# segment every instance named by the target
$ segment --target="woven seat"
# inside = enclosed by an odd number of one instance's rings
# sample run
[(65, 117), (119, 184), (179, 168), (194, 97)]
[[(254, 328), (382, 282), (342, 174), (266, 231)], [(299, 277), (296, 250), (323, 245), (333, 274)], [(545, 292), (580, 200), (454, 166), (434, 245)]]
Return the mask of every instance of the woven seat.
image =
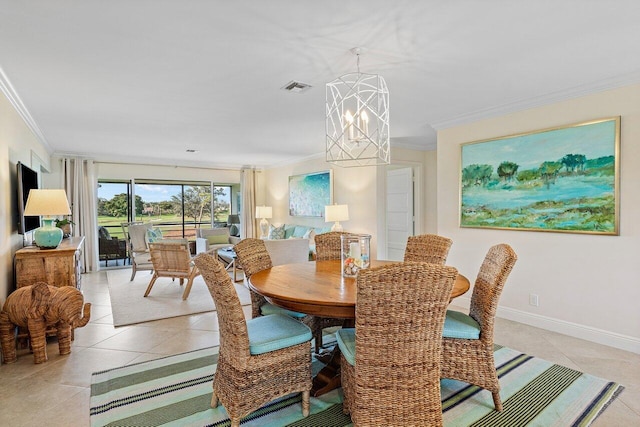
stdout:
[[(285, 316), (274, 315), (259, 319), (261, 324), (255, 324), (248, 328), (238, 296), (229, 276), (222, 264), (209, 254), (202, 254), (196, 257), (195, 262), (202, 274), (216, 306), (220, 332), (220, 347), (218, 364), (213, 383), (212, 407), (217, 407), (219, 401), (225, 408), (233, 426), (239, 426), (241, 418), (256, 410), (265, 404), (279, 397), (298, 392), (302, 392), (302, 411), (304, 416), (309, 415), (309, 400), (312, 383), (311, 374), (311, 334), (306, 326)], [(286, 333), (271, 333), (269, 338), (279, 342), (278, 349), (258, 354), (251, 354), (250, 348), (259, 346), (261, 352), (274, 344), (264, 343), (265, 335), (260, 330), (273, 329), (282, 323), (263, 324), (270, 321), (271, 317), (276, 322), (289, 322), (285, 329)], [(249, 328), (253, 331), (262, 342), (251, 342)], [(281, 347), (285, 341), (289, 346)]]
[(149, 243), (150, 256), (154, 271), (152, 278), (145, 292), (144, 297), (148, 296), (154, 284), (159, 277), (179, 278), (181, 287), (185, 279), (187, 279), (187, 284), (183, 293), (182, 299), (186, 300), (190, 293), (194, 278), (200, 274), (197, 268), (192, 262), (189, 247), (187, 241), (161, 241), (153, 243)]
[(427, 262), (441, 265), (445, 265), (448, 253), (453, 242), (448, 238), (432, 234), (426, 234), (424, 235), (410, 236), (407, 241), (404, 257), (404, 261), (416, 261)]
[[(456, 268), (421, 262), (404, 262), (360, 271), (357, 277), (357, 297), (355, 335), (353, 329), (341, 329), (337, 333), (341, 354), (341, 375), (344, 398), (343, 408), (345, 413), (350, 413), (355, 426), (433, 426), (442, 425), (442, 411), (440, 389), (440, 358), (444, 317), (457, 273)], [(355, 366), (349, 362), (355, 352)]]
[[(500, 387), (494, 362), (494, 321), (500, 295), (507, 279), (517, 259), (517, 255), (508, 244), (499, 244), (490, 248), (481, 266), (474, 287), (470, 307), (469, 319), (465, 319), (459, 312), (448, 312), (446, 322), (449, 336), (444, 335), (442, 354), (442, 377), (454, 379), (469, 383), (488, 390), (492, 393), (495, 409), (501, 411), (502, 405), (499, 393)], [(463, 339), (455, 337), (474, 333), (474, 329), (480, 327), (479, 339)]]

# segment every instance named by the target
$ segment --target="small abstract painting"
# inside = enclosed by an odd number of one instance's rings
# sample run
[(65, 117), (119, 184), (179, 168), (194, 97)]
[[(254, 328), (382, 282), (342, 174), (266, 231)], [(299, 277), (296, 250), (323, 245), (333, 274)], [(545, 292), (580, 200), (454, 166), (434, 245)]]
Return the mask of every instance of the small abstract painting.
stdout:
[(333, 197), (332, 190), (332, 170), (327, 171), (291, 176), (289, 178), (289, 215), (294, 216), (317, 217), (324, 217), (324, 209), (326, 205), (331, 205)]
[(620, 116), (529, 133), (502, 137), (463, 144), (461, 148), (461, 194), (460, 227), (505, 229), (619, 235), (619, 172)]

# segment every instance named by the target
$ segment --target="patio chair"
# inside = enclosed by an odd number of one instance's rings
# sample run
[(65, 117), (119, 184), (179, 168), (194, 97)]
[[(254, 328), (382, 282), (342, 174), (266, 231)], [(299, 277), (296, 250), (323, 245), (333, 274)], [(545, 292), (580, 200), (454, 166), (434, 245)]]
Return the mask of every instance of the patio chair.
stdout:
[(440, 389), (440, 358), (444, 318), (450, 295), (457, 273), (456, 268), (421, 262), (405, 262), (359, 271), (357, 278), (357, 298), (355, 328), (343, 328), (337, 332), (336, 336), (341, 353), (341, 377), (344, 394), (343, 411), (351, 414), (354, 425), (434, 426), (443, 425)]
[(185, 279), (187, 279), (187, 284), (183, 293), (182, 299), (186, 300), (190, 293), (194, 278), (200, 274), (198, 270), (192, 262), (188, 243), (186, 239), (181, 240), (161, 241), (153, 243), (149, 243), (150, 256), (154, 271), (153, 276), (145, 292), (144, 297), (148, 296), (156, 280), (161, 277), (179, 278), (181, 287)]
[(209, 254), (199, 254), (194, 261), (201, 272), (216, 306), (220, 332), (220, 346), (218, 362), (213, 383), (212, 407), (217, 407), (218, 403), (222, 403), (231, 421), (231, 426), (239, 426), (242, 418), (274, 399), (293, 393), (302, 392), (302, 414), (306, 417), (309, 413), (311, 382), (311, 332), (308, 327), (288, 316), (277, 314), (257, 317), (246, 321), (239, 298), (228, 274), (222, 264)]
[(453, 242), (451, 239), (442, 236), (431, 234), (423, 234), (425, 235), (409, 236), (406, 247), (404, 257), (404, 261), (419, 261), (432, 263), (441, 265), (445, 265), (448, 253)]
[(148, 244), (146, 238), (147, 230), (151, 228), (151, 224), (131, 223), (127, 223), (122, 227), (126, 229), (126, 234), (132, 267), (132, 273), (130, 281), (134, 280), (137, 271), (147, 270), (151, 271), (153, 270), (153, 266), (151, 262)]
[(517, 255), (508, 244), (499, 244), (490, 248), (481, 266), (475, 283), (471, 300), (469, 315), (450, 310), (447, 311), (443, 334), (442, 365), (441, 377), (454, 379), (469, 383), (488, 390), (492, 393), (495, 410), (502, 411), (502, 405), (499, 393), (500, 387), (494, 361), (494, 324), (499, 298), (508, 277), (517, 259)]
[(99, 255), (99, 261), (105, 261), (105, 267), (108, 267), (108, 262), (113, 259), (118, 266), (118, 260), (123, 259), (123, 265), (126, 264), (127, 257), (127, 242), (116, 237), (111, 237), (110, 232), (103, 226), (98, 227)]

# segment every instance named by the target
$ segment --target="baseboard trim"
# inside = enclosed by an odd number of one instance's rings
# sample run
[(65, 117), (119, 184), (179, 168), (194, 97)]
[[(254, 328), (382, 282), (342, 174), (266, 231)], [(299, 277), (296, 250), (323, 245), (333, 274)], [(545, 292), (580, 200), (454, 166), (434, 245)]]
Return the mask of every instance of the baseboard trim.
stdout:
[[(563, 334), (620, 349), (640, 354), (640, 339), (625, 335), (588, 326), (531, 313), (507, 307), (498, 307), (497, 317), (518, 322), (543, 329)], [(454, 305), (469, 308), (470, 298), (462, 297), (456, 299)]]

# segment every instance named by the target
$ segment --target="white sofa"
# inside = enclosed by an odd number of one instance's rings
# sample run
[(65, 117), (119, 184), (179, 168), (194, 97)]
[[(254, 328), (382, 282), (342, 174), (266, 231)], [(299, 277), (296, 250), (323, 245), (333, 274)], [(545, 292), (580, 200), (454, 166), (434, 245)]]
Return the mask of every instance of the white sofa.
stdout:
[(266, 248), (270, 255), (273, 266), (285, 264), (308, 262), (309, 260), (309, 240), (301, 238), (295, 238), (291, 239), (265, 240), (264, 241)]
[[(289, 224), (281, 224), (277, 226), (270, 224), (268, 239), (264, 241), (281, 240), (305, 240), (309, 242), (308, 253), (309, 260), (315, 260), (315, 235), (325, 233), (331, 230), (331, 226), (325, 227), (315, 227), (303, 225)], [(278, 233), (273, 233), (276, 228), (280, 229), (280, 233), (285, 232), (282, 237), (273, 237)]]

